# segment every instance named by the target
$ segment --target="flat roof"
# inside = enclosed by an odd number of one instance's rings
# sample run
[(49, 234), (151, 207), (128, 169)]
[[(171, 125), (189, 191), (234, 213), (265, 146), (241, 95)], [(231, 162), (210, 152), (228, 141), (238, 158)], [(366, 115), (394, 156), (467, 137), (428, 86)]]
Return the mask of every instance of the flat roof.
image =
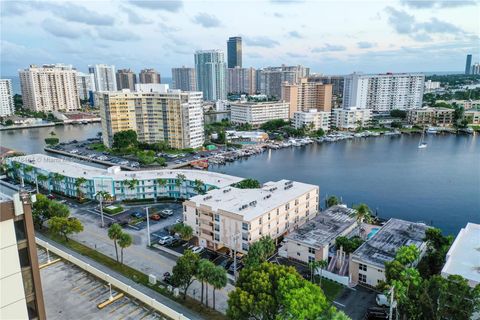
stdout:
[(442, 275), (459, 275), (467, 279), (472, 287), (480, 283), (480, 224), (468, 223), (466, 227), (462, 228), (449, 250), (446, 257), (446, 262), (441, 272)]
[(318, 186), (283, 179), (276, 182), (268, 182), (264, 184), (262, 188), (254, 189), (241, 189), (233, 187), (228, 187), (209, 191), (206, 195), (200, 195), (192, 197), (189, 201), (193, 202), (198, 206), (202, 205), (211, 207), (214, 212), (220, 210), (233, 213), (242, 216), (245, 221), (251, 221), (267, 212), (271, 211), (289, 202), (310, 191), (318, 189)]
[(352, 257), (363, 262), (383, 268), (385, 263), (393, 260), (398, 249), (403, 246), (407, 246), (413, 244), (419, 248), (423, 244), (423, 240), (425, 236), (425, 232), (429, 227), (423, 223), (418, 223), (392, 218), (382, 226), (376, 234), (364, 243), (354, 252)]
[(328, 244), (356, 222), (356, 220), (353, 216), (355, 210), (342, 205), (335, 205), (320, 213), (313, 219), (307, 222), (302, 226), (288, 235), (285, 239), (297, 242), (313, 247), (318, 248)]
[(134, 178), (138, 180), (145, 180), (162, 178), (165, 179), (172, 179), (176, 178), (178, 174), (184, 174), (188, 180), (193, 181), (197, 179), (202, 181), (206, 184), (215, 186), (219, 188), (224, 187), (243, 180), (243, 178), (219, 173), (197, 170), (169, 169), (128, 171), (122, 170), (118, 167), (111, 167), (107, 169), (95, 167), (42, 154), (33, 154), (29, 155), (9, 158), (10, 160), (15, 161), (32, 166), (45, 171), (53, 173), (58, 173), (69, 177), (78, 178), (83, 177), (87, 179), (102, 178), (111, 178), (116, 181), (128, 180)]

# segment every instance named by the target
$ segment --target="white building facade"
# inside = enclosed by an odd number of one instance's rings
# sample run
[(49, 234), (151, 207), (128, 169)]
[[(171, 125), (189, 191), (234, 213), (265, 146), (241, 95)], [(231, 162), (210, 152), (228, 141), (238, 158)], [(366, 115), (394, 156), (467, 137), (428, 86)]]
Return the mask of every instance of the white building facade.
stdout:
[(90, 93), (94, 91), (94, 75), (89, 73), (87, 73), (77, 72), (77, 85), (78, 89), (79, 97), (82, 100), (88, 100), (90, 97)]
[(239, 124), (250, 124), (254, 127), (258, 127), (262, 124), (270, 120), (281, 119), (287, 121), (289, 120), (289, 103), (285, 102), (246, 102), (242, 103), (231, 103), (230, 107), (231, 117), (231, 122)]
[(343, 108), (347, 109), (354, 107), (364, 109), (370, 109), (377, 112), (387, 112), (394, 109), (406, 110), (414, 108), (419, 108), (422, 106), (425, 78), (424, 74), (371, 74), (367, 75), (354, 73), (345, 77), (343, 99)]
[(227, 93), (226, 90), (226, 65), (223, 51), (219, 50), (201, 50), (195, 52), (195, 67), (197, 87), (198, 90), (203, 92), (203, 96), (206, 101), (226, 100)]
[(355, 130), (358, 126), (364, 127), (368, 126), (372, 118), (372, 111), (369, 109), (354, 108), (346, 109), (338, 108), (332, 110), (331, 126), (343, 130)]
[(95, 64), (97, 65), (92, 65), (88, 67), (90, 74), (93, 74), (94, 78), (94, 82), (93, 91), (117, 91), (117, 86), (115, 66), (113, 65), (99, 64)]
[(12, 88), (11, 81), (10, 79), (0, 79), (0, 116), (2, 117), (12, 115), (14, 112), (14, 105)]
[(299, 129), (304, 127), (311, 128), (314, 130), (323, 129), (321, 130), (328, 131), (330, 128), (330, 120), (331, 112), (318, 111), (317, 109), (312, 109), (307, 112), (298, 111), (294, 113), (293, 124), (296, 129)]
[(20, 70), (19, 73), (23, 102), (23, 106), (33, 111), (41, 111), (45, 112), (56, 111), (71, 111), (80, 109), (80, 103), (77, 80), (77, 71), (70, 65), (55, 64), (57, 65), (44, 65), (40, 68), (32, 64), (28, 69)]

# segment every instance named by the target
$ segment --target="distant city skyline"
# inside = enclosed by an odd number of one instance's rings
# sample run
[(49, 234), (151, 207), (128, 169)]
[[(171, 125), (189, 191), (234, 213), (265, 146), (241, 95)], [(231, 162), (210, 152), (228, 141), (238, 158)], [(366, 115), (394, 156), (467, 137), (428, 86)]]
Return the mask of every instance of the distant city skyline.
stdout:
[[(310, 67), (312, 72), (328, 74), (346, 74), (356, 71), (371, 72), (458, 71), (464, 70), (466, 54), (473, 54), (473, 64), (479, 60), (479, 3), (474, 1), (421, 1), (393, 0), (388, 2), (304, 1), (258, 1), (253, 11), (251, 2), (220, 2), (184, 1), (151, 2), (147, 1), (109, 1), (85, 2), (25, 2), (1, 1), (1, 25), (3, 29), (1, 44), (1, 64), (2, 76), (13, 75), (30, 64), (67, 63), (86, 73), (88, 64), (114, 64), (117, 69), (130, 68), (137, 73), (143, 68), (151, 67), (170, 78), (171, 68), (184, 65), (194, 67), (194, 51), (216, 49), (227, 52), (226, 41), (230, 36), (241, 36), (243, 41), (243, 67), (259, 67), (301, 64)], [(232, 7), (238, 12), (248, 12), (248, 16), (233, 14)]]

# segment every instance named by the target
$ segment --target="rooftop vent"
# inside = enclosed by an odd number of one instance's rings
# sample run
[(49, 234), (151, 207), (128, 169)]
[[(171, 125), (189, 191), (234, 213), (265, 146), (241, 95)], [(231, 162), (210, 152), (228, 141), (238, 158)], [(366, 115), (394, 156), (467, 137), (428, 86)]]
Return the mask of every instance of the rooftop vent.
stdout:
[(203, 198), (204, 201), (211, 199), (213, 197), (210, 195)]

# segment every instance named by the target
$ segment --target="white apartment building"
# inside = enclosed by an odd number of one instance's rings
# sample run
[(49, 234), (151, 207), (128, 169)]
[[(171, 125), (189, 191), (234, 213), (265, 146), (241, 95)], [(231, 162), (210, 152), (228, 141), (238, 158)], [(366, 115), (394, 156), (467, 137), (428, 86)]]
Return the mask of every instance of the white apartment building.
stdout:
[(94, 75), (94, 82), (93, 91), (117, 91), (117, 86), (115, 66), (113, 65), (99, 64), (95, 64), (97, 65), (92, 65), (88, 66), (89, 73)]
[(439, 81), (435, 81), (427, 80), (425, 83), (425, 92), (429, 92), (434, 91), (438, 89), (440, 89), (440, 83)]
[(361, 74), (355, 73), (345, 77), (343, 99), (343, 108), (347, 109), (354, 107), (364, 109), (370, 109), (377, 112), (386, 112), (395, 109), (405, 110), (415, 108), (419, 108), (422, 106), (425, 78), (423, 74), (412, 73), (408, 74), (395, 74), (391, 73), (383, 74)]
[(87, 73), (77, 72), (77, 85), (78, 89), (79, 97), (82, 100), (88, 100), (90, 97), (90, 92), (94, 92), (94, 75), (90, 73)]
[(346, 109), (338, 108), (332, 110), (331, 126), (343, 130), (355, 130), (359, 126), (364, 127), (368, 126), (372, 118), (372, 113), (370, 109), (366, 109), (354, 108)]
[(195, 68), (190, 68), (183, 66), (180, 68), (172, 68), (172, 73), (173, 89), (178, 89), (184, 91), (196, 91), (197, 89)]
[(12, 88), (11, 81), (10, 79), (0, 79), (0, 117), (8, 116), (13, 114), (15, 110), (14, 109), (14, 104)]
[(204, 142), (204, 134), (203, 101), (201, 92), (182, 92), (178, 90), (170, 90), (167, 85), (163, 92), (131, 92), (127, 90), (119, 92), (96, 92), (96, 102), (99, 106), (102, 123), (103, 142), (107, 146), (111, 147), (113, 143), (113, 137), (116, 132), (128, 130), (133, 130), (137, 132), (138, 140), (142, 142), (151, 143), (166, 141), (170, 147), (178, 149), (189, 148), (197, 148), (202, 146)]
[(227, 68), (227, 92), (230, 93), (238, 93), (236, 94), (245, 93), (251, 95), (256, 94), (256, 72), (254, 68), (244, 68), (237, 67), (233, 68)]
[(321, 130), (328, 131), (330, 128), (330, 118), (331, 112), (318, 111), (317, 109), (312, 109), (307, 112), (300, 111), (294, 112), (293, 120), (293, 124), (296, 129), (299, 129), (303, 127), (311, 128), (314, 130), (323, 129)]
[(80, 109), (80, 104), (77, 81), (77, 71), (70, 65), (55, 64), (57, 65), (44, 65), (40, 68), (33, 64), (27, 69), (19, 70), (19, 75), (20, 79), (23, 103), (24, 107), (34, 111), (42, 111), (46, 112), (55, 111), (71, 111)]
[(227, 187), (210, 191), (206, 194), (193, 197), (183, 203), (184, 207), (184, 223), (192, 227), (199, 241), (199, 245), (214, 250), (218, 250), (225, 247), (243, 253), (247, 253), (250, 245), (264, 236), (269, 236), (275, 239), (293, 230), (315, 216), (318, 212), (319, 198), (319, 186), (285, 180), (275, 182), (267, 182), (259, 189), (240, 189), (233, 187)]
[(226, 65), (223, 51), (219, 50), (201, 50), (195, 52), (195, 67), (197, 90), (202, 91), (204, 99), (207, 101), (226, 100)]
[(464, 118), (467, 120), (468, 124), (475, 125), (480, 125), (480, 109), (474, 109), (476, 110), (471, 109), (473, 110), (468, 110), (464, 112)]
[(246, 123), (250, 124), (254, 127), (258, 127), (262, 124), (268, 121), (278, 119), (289, 120), (289, 103), (285, 102), (242, 102), (238, 103), (231, 103), (230, 107), (231, 117), (231, 123), (243, 124)]

